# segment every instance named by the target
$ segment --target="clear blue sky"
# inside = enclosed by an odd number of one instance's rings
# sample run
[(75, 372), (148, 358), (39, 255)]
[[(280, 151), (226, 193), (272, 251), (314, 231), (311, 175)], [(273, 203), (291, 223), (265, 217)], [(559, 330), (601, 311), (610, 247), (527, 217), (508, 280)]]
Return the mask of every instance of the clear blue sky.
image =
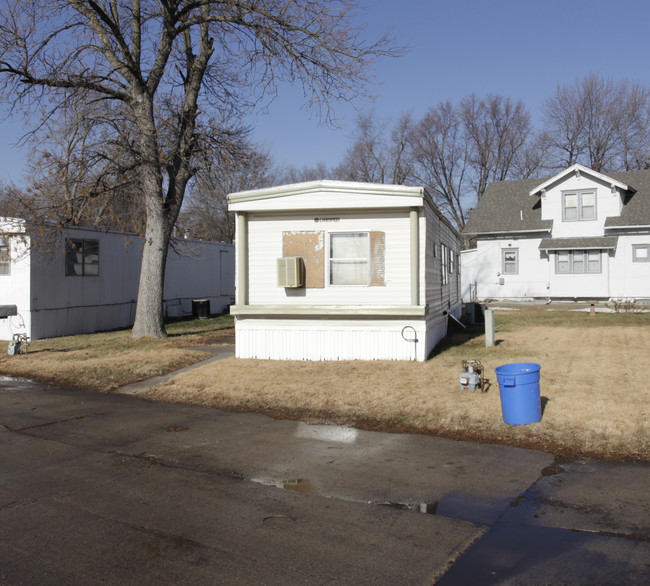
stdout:
[[(322, 162), (329, 166), (339, 163), (353, 135), (356, 112), (374, 109), (380, 118), (395, 118), (409, 110), (418, 118), (430, 107), (444, 100), (458, 101), (473, 92), (482, 97), (489, 93), (500, 94), (525, 103), (535, 120), (539, 117), (541, 103), (554, 92), (558, 85), (569, 85), (591, 73), (618, 80), (624, 78), (650, 86), (650, 1), (643, 0), (359, 0), (365, 9), (360, 16), (370, 38), (390, 31), (398, 44), (410, 44), (411, 50), (401, 58), (381, 60), (375, 67), (375, 82), (368, 91), (377, 97), (374, 102), (360, 102), (354, 106), (343, 104), (334, 107), (340, 127), (336, 129), (319, 126), (318, 116), (302, 109), (303, 97), (300, 88), (285, 86), (266, 114), (261, 113), (251, 119), (255, 140), (271, 151), (276, 162), (300, 168)], [(12, 146), (21, 135), (21, 123), (17, 120), (0, 122), (0, 178), (21, 183), (24, 170), (25, 153)]]

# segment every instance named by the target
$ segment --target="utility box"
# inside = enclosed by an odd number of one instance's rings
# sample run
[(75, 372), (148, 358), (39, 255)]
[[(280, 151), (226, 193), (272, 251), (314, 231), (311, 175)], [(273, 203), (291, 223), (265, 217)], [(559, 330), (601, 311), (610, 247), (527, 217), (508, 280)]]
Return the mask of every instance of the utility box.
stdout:
[(0, 305), (0, 319), (6, 318), (8, 317), (17, 316), (17, 305)]

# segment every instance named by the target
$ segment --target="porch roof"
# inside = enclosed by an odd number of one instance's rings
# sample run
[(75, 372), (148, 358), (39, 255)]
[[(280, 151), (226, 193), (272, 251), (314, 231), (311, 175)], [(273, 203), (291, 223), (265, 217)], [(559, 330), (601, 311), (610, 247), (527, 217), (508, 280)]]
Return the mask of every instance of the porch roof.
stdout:
[(616, 249), (618, 238), (617, 236), (609, 236), (605, 237), (583, 237), (561, 238), (546, 238), (541, 241), (539, 247), (540, 250), (574, 250), (597, 249)]

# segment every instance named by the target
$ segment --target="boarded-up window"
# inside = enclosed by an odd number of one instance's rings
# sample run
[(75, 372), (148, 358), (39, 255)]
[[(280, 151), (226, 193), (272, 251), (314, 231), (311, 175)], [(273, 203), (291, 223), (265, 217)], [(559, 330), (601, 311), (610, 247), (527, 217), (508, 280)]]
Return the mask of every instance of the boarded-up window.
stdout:
[(283, 241), (282, 254), (286, 257), (297, 256), (303, 258), (305, 274), (305, 288), (323, 288), (325, 285), (324, 281), (325, 251), (325, 235), (323, 231), (290, 231), (282, 233)]
[(370, 234), (370, 286), (385, 286), (385, 232), (373, 231)]

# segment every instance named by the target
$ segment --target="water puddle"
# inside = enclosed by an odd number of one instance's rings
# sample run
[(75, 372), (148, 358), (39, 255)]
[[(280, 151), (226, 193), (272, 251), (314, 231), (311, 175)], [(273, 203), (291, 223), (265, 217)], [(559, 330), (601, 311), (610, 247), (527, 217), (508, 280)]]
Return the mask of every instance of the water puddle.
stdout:
[(440, 516), (467, 521), (479, 525), (493, 525), (507, 509), (510, 501), (506, 499), (492, 500), (482, 500), (452, 493), (437, 501), (426, 503), (376, 502), (372, 504), (403, 510), (409, 510), (421, 513)]
[(318, 490), (314, 483), (308, 479), (291, 479), (283, 481), (282, 487), (287, 490), (307, 494), (319, 494)]
[(271, 486), (291, 491), (305, 494), (320, 495), (321, 493), (313, 481), (303, 478), (294, 478), (281, 480), (277, 480), (269, 478), (250, 478), (250, 481), (267, 486)]
[[(601, 556), (598, 551), (590, 551), (597, 545), (594, 537), (588, 534), (562, 529), (546, 527), (533, 527), (521, 525), (497, 525), (487, 531), (485, 535), (467, 550), (459, 560), (435, 583), (440, 586), (453, 585), (479, 584), (484, 585), (510, 583), (515, 584), (538, 583), (571, 583), (579, 576), (569, 574), (569, 570), (577, 570), (571, 566), (576, 563), (571, 552), (584, 551), (584, 566), (579, 568), (580, 583), (587, 584), (593, 579), (598, 583), (612, 583), (602, 579), (606, 572), (599, 575), (598, 565), (603, 563), (605, 556)], [(586, 576), (591, 570), (592, 576)]]

